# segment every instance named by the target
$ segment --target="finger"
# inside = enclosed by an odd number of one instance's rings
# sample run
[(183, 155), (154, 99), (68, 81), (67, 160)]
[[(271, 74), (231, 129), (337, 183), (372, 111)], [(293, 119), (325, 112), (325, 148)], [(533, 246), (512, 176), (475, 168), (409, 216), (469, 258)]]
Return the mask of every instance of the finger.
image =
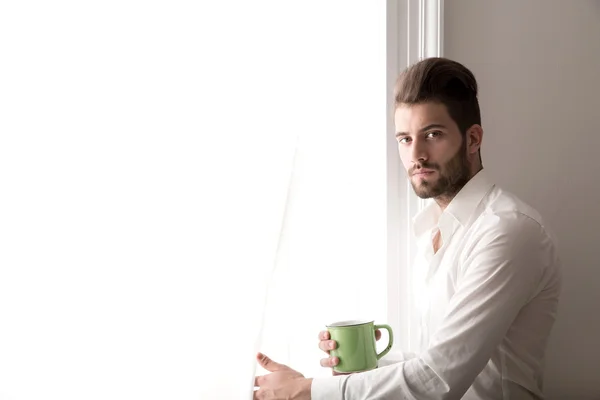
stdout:
[(254, 385), (255, 387), (259, 387), (263, 385), (265, 381), (266, 375), (262, 375), (264, 376), (259, 376), (255, 377), (255, 380)]
[(378, 329), (376, 329), (375, 332), (375, 338), (377, 341), (380, 340), (380, 339), (382, 335), (380, 330)]
[(330, 338), (330, 333), (327, 331), (321, 331), (319, 334), (319, 340), (329, 340)]
[(260, 365), (265, 369), (270, 372), (274, 372), (283, 369), (285, 366), (274, 361), (264, 354), (260, 353), (257, 354), (257, 359)]
[(320, 365), (323, 367), (327, 368), (331, 368), (339, 364), (339, 358), (337, 357), (331, 357), (327, 358), (324, 358), (320, 360)]
[(344, 373), (340, 372), (332, 371), (332, 375), (334, 376), (345, 375), (350, 375), (353, 373)]
[(323, 340), (319, 342), (319, 348), (324, 351), (327, 352), (336, 348), (338, 346), (337, 345), (336, 341), (330, 340)]
[(260, 389), (255, 390), (253, 394), (253, 400), (265, 400), (272, 397), (267, 396), (269, 392), (264, 389), (260, 388)]

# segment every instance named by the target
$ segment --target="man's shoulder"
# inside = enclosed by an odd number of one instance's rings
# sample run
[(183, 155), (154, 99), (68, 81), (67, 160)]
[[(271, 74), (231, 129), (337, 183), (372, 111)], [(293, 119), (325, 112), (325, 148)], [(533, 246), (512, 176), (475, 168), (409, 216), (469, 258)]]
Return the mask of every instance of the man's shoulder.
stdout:
[[(502, 252), (504, 260), (525, 260), (529, 268), (540, 267), (544, 270), (551, 271), (552, 282), (559, 280), (560, 261), (557, 252), (555, 236), (549, 228), (545, 225), (539, 212), (515, 195), (500, 188), (494, 187), (488, 194), (481, 205), (480, 213), (470, 228), (469, 232), (465, 237), (465, 256), (469, 256), (474, 252), (481, 254), (498, 251)], [(523, 265), (523, 263), (518, 263), (514, 265)]]
[(495, 185), (482, 204), (480, 218), (497, 221), (500, 227), (508, 229), (518, 229), (526, 225), (532, 225), (544, 228), (544, 222), (540, 213), (532, 206), (524, 201), (514, 194)]
[[(478, 208), (477, 216), (469, 228), (470, 233), (468, 239), (478, 241), (484, 237), (488, 239), (505, 237), (507, 243), (538, 241), (549, 243), (556, 243), (555, 237), (552, 230), (548, 228), (539, 212), (533, 207), (512, 193), (495, 186), (486, 196)], [(484, 239), (480, 245), (485, 245)]]

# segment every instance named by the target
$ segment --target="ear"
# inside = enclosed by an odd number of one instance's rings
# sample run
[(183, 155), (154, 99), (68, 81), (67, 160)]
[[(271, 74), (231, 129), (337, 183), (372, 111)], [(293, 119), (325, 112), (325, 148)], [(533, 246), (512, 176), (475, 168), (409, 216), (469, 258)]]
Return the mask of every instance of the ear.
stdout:
[(483, 130), (481, 126), (477, 124), (475, 124), (468, 128), (466, 134), (467, 146), (467, 150), (468, 154), (476, 154), (480, 149), (482, 141), (483, 135)]

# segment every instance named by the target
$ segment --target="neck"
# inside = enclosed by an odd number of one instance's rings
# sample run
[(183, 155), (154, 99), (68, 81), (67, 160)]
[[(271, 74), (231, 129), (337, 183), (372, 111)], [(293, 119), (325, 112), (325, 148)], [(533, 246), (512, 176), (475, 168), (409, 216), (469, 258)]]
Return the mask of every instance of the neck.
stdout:
[[(443, 212), (449, 204), (460, 191), (461, 187), (459, 190), (453, 193), (445, 193), (441, 195), (434, 198), (434, 199)], [(472, 170), (467, 183), (478, 173), (484, 168), (480, 165)]]
[(455, 196), (456, 195), (452, 195), (444, 194), (446, 195), (439, 196), (435, 198), (434, 199), (442, 211), (444, 211), (451, 201)]

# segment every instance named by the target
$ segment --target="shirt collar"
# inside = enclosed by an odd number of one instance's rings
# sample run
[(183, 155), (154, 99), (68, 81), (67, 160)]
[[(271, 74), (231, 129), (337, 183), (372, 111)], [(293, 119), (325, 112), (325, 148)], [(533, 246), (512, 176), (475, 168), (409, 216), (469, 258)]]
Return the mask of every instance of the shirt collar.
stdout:
[(467, 224), (470, 217), (479, 203), (494, 185), (489, 179), (486, 172), (482, 169), (466, 183), (464, 187), (460, 190), (443, 212), (435, 201), (431, 201), (422, 211), (417, 214), (413, 220), (413, 232), (418, 237), (438, 224), (441, 214), (448, 214), (458, 221), (463, 227)]

